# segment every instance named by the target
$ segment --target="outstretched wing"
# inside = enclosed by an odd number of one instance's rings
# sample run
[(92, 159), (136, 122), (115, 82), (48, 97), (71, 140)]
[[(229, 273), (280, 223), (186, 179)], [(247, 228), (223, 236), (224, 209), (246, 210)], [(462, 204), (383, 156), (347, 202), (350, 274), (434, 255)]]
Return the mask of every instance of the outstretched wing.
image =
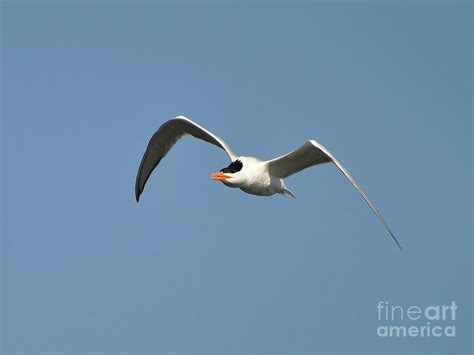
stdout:
[(402, 249), (399, 243), (380, 213), (371, 201), (366, 193), (338, 160), (322, 145), (314, 140), (311, 140), (306, 142), (296, 150), (280, 157), (267, 161), (269, 172), (272, 175), (279, 178), (285, 178), (311, 166), (329, 162), (333, 162), (340, 170), (358, 191), (375, 214), (385, 227), (400, 249)]
[(143, 157), (136, 177), (135, 192), (137, 203), (148, 179), (152, 172), (162, 159), (182, 136), (189, 135), (215, 145), (225, 150), (233, 162), (237, 157), (227, 144), (227, 143), (215, 135), (191, 120), (183, 116), (178, 116), (169, 120), (161, 125), (151, 138), (149, 142)]

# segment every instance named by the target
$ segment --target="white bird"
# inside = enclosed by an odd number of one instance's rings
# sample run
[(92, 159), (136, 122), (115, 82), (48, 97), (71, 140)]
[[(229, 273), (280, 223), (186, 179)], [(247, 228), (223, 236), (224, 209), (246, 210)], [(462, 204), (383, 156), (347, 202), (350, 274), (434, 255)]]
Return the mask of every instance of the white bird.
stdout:
[(381, 215), (367, 195), (345, 168), (324, 146), (314, 140), (307, 141), (297, 149), (285, 155), (270, 160), (264, 161), (254, 157), (236, 155), (225, 141), (191, 120), (183, 116), (177, 116), (161, 125), (151, 138), (142, 159), (136, 178), (135, 192), (137, 203), (151, 173), (178, 140), (185, 135), (189, 135), (215, 145), (225, 150), (230, 158), (230, 165), (211, 175), (212, 180), (220, 181), (229, 187), (238, 188), (247, 193), (262, 196), (270, 196), (277, 193), (294, 197), (293, 193), (286, 187), (284, 179), (311, 166), (331, 162), (335, 164), (358, 191), (375, 214), (385, 227), (400, 249), (402, 249), (398, 241)]

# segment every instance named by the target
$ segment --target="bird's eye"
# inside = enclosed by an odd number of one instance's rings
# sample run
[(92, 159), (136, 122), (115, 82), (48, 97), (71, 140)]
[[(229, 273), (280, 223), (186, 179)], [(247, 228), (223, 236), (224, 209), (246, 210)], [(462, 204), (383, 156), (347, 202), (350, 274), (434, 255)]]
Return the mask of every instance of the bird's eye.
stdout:
[(235, 160), (237, 161), (231, 162), (231, 164), (229, 166), (223, 169), (221, 169), (221, 172), (226, 173), (235, 173), (241, 170), (243, 166), (242, 162), (239, 160)]

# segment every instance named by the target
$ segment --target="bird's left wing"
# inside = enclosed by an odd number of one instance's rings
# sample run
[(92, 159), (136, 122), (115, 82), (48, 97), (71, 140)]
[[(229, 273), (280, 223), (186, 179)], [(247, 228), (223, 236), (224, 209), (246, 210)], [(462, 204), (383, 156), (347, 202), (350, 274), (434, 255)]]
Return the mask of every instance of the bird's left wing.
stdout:
[(358, 191), (375, 214), (385, 227), (400, 249), (402, 249), (399, 243), (380, 213), (365, 192), (339, 161), (321, 144), (313, 140), (309, 140), (297, 149), (283, 156), (267, 161), (266, 164), (268, 165), (269, 173), (274, 176), (282, 179), (294, 174), (304, 169), (314, 165), (330, 162), (334, 163)]
[(178, 116), (169, 120), (161, 125), (151, 138), (149, 142), (143, 157), (136, 177), (135, 192), (137, 202), (151, 173), (163, 158), (180, 138), (185, 135), (189, 135), (215, 145), (225, 150), (233, 162), (237, 157), (235, 154), (227, 144), (227, 143), (209, 131), (184, 116)]

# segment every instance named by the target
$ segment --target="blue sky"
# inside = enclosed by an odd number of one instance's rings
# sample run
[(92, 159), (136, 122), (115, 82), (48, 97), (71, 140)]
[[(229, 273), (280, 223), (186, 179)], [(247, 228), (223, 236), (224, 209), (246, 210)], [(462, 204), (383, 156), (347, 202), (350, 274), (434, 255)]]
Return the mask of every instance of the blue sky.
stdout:
[[(2, 2), (2, 271), (2, 352), (7, 353), (378, 353), (470, 353), (472, 349), (472, 53), (472, 5), (468, 2), (350, 2), (252, 3), (82, 2), (60, 3)], [(311, 168), (286, 180), (297, 199), (253, 197), (209, 180), (209, 174), (229, 164), (224, 153), (213, 146), (186, 137), (178, 143), (150, 178), (139, 205), (134, 200), (134, 177), (149, 138), (162, 122), (178, 114), (185, 114), (225, 139), (237, 153), (266, 159), (281, 155), (314, 138), (328, 147), (362, 185), (387, 220), (405, 250), (401, 253), (368, 207), (334, 165)], [(457, 303), (456, 338), (378, 338), (377, 304), (381, 300), (406, 307)]]

